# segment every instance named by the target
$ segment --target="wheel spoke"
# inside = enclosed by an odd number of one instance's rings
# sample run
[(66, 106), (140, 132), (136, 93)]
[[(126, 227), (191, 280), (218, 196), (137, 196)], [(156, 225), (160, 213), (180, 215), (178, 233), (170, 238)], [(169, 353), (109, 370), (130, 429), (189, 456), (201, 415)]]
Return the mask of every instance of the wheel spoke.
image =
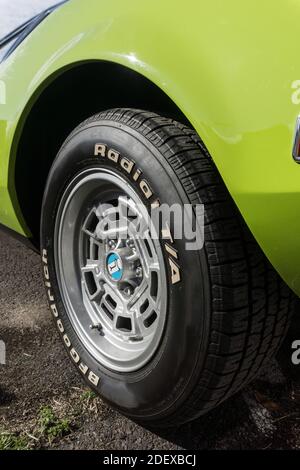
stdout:
[(126, 223), (121, 224), (118, 220), (116, 223), (114, 221), (111, 225), (111, 228), (105, 228), (105, 223), (100, 223), (97, 229), (97, 235), (98, 239), (102, 240), (115, 239), (126, 239), (128, 234), (128, 224)]
[[(160, 293), (151, 297), (153, 281), (152, 271), (157, 273), (154, 281), (158, 292), (161, 284), (166, 280), (160, 245), (151, 239), (148, 225), (147, 210), (140, 198), (122, 178), (110, 172), (97, 171), (94, 179), (88, 174), (77, 187), (78, 193), (72, 193), (75, 202), (70, 213), (68, 207), (73, 204), (66, 204), (67, 209), (61, 213), (62, 225), (58, 232), (64, 232), (64, 245), (60, 247), (60, 252), (68, 253), (69, 267), (65, 271), (66, 297), (71, 306), (70, 313), (77, 334), (84, 341), (87, 348), (100, 362), (113, 370), (124, 371), (136, 370), (150, 358), (155, 350), (162, 332), (166, 307), (166, 303), (162, 305)], [(89, 209), (84, 208), (83, 204), (91, 201)], [(86, 210), (84, 222), (80, 219)], [(74, 234), (74, 227), (78, 227), (78, 233)], [(100, 199), (104, 196), (109, 204)], [(76, 278), (71, 276), (72, 272), (76, 273)], [(60, 270), (65, 270), (63, 265)], [(152, 315), (157, 313), (157, 318)]]
[(88, 297), (91, 301), (95, 301), (101, 299), (102, 296), (104, 292), (103, 288), (100, 284), (96, 283), (98, 284), (95, 283), (96, 289), (92, 292), (91, 292), (89, 284), (83, 278), (82, 281), (83, 286), (86, 293)]
[(132, 311), (137, 308), (139, 304), (143, 302), (143, 298), (144, 299), (147, 297), (148, 293), (148, 284), (145, 280), (141, 285), (139, 289), (136, 290), (136, 291), (131, 298), (129, 298), (126, 305), (128, 309)]
[(98, 242), (98, 239), (96, 234), (89, 231), (86, 227), (82, 227), (81, 230), (85, 235), (93, 239)]
[(86, 263), (86, 265), (81, 267), (81, 270), (84, 274), (84, 272), (88, 272), (90, 271), (94, 272), (94, 271), (97, 267), (98, 264), (95, 261), (95, 260), (88, 259)]

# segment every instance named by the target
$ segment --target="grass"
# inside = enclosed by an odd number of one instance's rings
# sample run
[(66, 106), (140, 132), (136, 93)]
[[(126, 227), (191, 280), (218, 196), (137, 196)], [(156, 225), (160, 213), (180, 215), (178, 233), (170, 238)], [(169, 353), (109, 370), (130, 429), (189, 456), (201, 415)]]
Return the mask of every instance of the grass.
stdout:
[(91, 390), (86, 390), (88, 391), (83, 392), (80, 398), (82, 399), (80, 400), (88, 401), (92, 400), (96, 398), (97, 398), (97, 397), (96, 393)]
[(25, 437), (21, 436), (11, 433), (4, 432), (0, 432), (0, 450), (27, 450), (28, 448), (28, 441)]
[(26, 433), (26, 436), (25, 436), (16, 432), (0, 431), (0, 450), (27, 450), (40, 447), (44, 445), (44, 441), (47, 440), (50, 445), (56, 440), (70, 434), (71, 430), (71, 419), (58, 417), (51, 406), (47, 405), (40, 408), (35, 426), (32, 430), (32, 434)]
[(99, 402), (97, 395), (91, 390), (86, 390), (78, 389), (79, 394), (73, 396), (72, 407), (66, 406), (64, 400), (46, 404), (40, 408), (34, 420), (28, 422), (26, 427), (12, 429), (0, 427), (0, 450), (25, 450), (45, 448), (51, 448), (61, 439), (67, 436), (78, 429), (78, 422), (83, 414), (89, 412), (95, 414), (99, 412), (98, 408)]
[(90, 413), (97, 414), (99, 413), (100, 406), (100, 402), (99, 398), (96, 393), (91, 390), (85, 390), (80, 395), (77, 409), (77, 413), (80, 414)]
[(51, 442), (57, 438), (63, 437), (67, 435), (71, 432), (71, 426), (70, 428), (71, 421), (66, 418), (61, 419), (55, 414), (51, 406), (45, 406), (40, 409), (39, 414), (38, 422), (39, 434), (47, 438)]

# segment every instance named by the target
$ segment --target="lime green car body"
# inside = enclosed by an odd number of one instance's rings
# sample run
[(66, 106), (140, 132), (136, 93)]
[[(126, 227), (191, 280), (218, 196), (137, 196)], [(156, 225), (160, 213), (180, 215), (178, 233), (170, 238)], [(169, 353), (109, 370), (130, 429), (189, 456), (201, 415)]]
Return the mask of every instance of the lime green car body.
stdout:
[(58, 8), (37, 27), (0, 66), (0, 78), (6, 89), (6, 104), (0, 104), (0, 223), (25, 236), (29, 236), (29, 232), (19, 212), (14, 185), (14, 162), (23, 127), (38, 96), (60, 72), (77, 64), (92, 61), (106, 61), (126, 66), (150, 80), (174, 102), (202, 138), (230, 192), (256, 239), (275, 268), (295, 292), (300, 296), (300, 166), (292, 159), (292, 151), (295, 123), (300, 110), (297, 97), (297, 82), (300, 78), (300, 62), (298, 58), (298, 33), (300, 13), (300, 2), (293, 0), (281, 0), (275, 3), (270, 0), (226, 0), (189, 0), (182, 2), (171, 0), (158, 1), (120, 0), (71, 0)]

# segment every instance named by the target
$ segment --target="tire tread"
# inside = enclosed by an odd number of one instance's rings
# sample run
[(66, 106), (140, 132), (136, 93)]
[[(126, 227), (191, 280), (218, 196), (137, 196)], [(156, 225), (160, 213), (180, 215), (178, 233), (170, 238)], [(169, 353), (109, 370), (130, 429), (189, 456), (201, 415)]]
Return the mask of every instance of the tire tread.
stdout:
[(159, 116), (151, 112), (127, 109), (114, 109), (99, 114), (88, 119), (75, 129), (68, 140), (82, 128), (93, 124), (98, 121), (113, 120), (134, 128), (158, 148), (177, 176), (192, 204), (205, 204), (205, 241), (204, 248), (209, 268), (212, 294), (211, 305), (211, 328), (208, 348), (203, 369), (196, 384), (185, 401), (174, 414), (165, 418), (161, 424), (172, 425), (192, 419), (212, 409), (253, 379), (259, 371), (277, 351), (287, 331), (291, 315), (293, 295), (274, 270), (262, 252), (246, 226), (215, 166), (207, 150), (195, 131), (171, 119)]

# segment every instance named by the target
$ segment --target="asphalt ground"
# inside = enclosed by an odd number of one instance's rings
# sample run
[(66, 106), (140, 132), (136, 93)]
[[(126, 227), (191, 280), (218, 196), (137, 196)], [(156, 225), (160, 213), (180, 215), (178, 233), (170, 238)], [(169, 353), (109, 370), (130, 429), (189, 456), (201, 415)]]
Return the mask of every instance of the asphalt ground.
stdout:
[[(294, 366), (291, 360), (293, 340), (300, 339), (300, 306), (297, 310), (291, 330), (277, 358), (268, 365), (254, 383), (209, 414), (194, 422), (174, 429), (154, 432), (141, 427), (120, 415), (108, 407), (85, 386), (67, 356), (56, 331), (45, 299), (39, 256), (8, 236), (0, 233), (0, 338), (6, 343), (6, 365), (0, 365), (0, 448), (18, 446), (22, 448), (95, 449), (113, 450), (134, 449), (160, 450), (187, 449), (300, 449), (300, 366)], [(0, 37), (31, 16), (55, 2), (44, 0), (0, 0)], [(56, 434), (46, 427), (42, 417), (44, 412), (50, 412), (54, 422), (59, 430)]]

